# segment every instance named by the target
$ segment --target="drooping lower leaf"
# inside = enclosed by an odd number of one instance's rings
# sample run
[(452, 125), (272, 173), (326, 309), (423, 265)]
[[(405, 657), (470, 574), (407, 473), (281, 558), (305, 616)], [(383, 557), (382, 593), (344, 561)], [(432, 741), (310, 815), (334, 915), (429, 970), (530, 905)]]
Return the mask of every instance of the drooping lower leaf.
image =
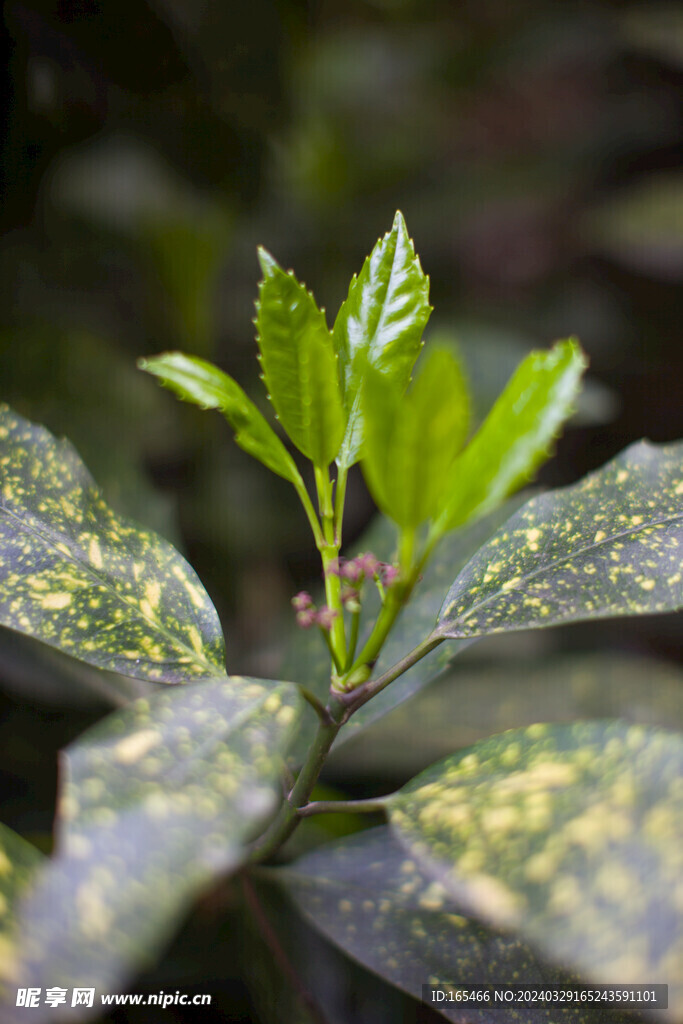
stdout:
[(532, 352), (520, 365), (475, 436), (455, 462), (435, 531), (441, 534), (489, 511), (523, 483), (528, 482), (537, 468), (549, 457), (551, 444), (564, 422), (572, 412), (582, 373), (586, 366), (586, 359), (577, 342), (572, 339), (555, 344), (551, 350)]
[(62, 789), (58, 805), (57, 854), (41, 873), (20, 910), (19, 923), (22, 936), (21, 978), (34, 985), (91, 986), (105, 992), (117, 987), (155, 956), (194, 897), (214, 879), (235, 869), (244, 859), (247, 845), (277, 804), (282, 759), (298, 719), (300, 704), (295, 686), (233, 677), (159, 692), (150, 700), (140, 699), (101, 722), (65, 752)]
[(415, 528), (438, 512), (444, 490), (448, 487), (455, 457), (464, 443), (469, 419), (469, 401), (464, 377), (453, 355), (446, 349), (432, 349), (422, 364), (413, 385), (405, 395), (398, 387), (394, 378), (366, 366), (362, 401), (365, 432), (363, 471), (371, 493), (380, 510), (404, 528)]
[(263, 276), (259, 289), (256, 324), (264, 379), (270, 398), (286, 432), (299, 450), (319, 467), (327, 467), (337, 456), (344, 432), (346, 419), (343, 406), (337, 354), (322, 311), (318, 308), (312, 295), (291, 273), (285, 273), (269, 253), (260, 248), (259, 255)]
[(224, 673), (224, 644), (218, 616), (196, 573), (171, 545), (157, 535), (118, 515), (106, 504), (90, 474), (71, 445), (1, 405), (0, 410), (0, 622), (100, 668), (143, 679), (172, 683)]
[(216, 408), (222, 412), (235, 432), (235, 439), (238, 445), (272, 471), (293, 483), (303, 483), (293, 459), (279, 438), (258, 409), (242, 389), (231, 377), (209, 362), (180, 352), (173, 352), (138, 361), (140, 368), (158, 377), (162, 383), (183, 399), (194, 403), (205, 409)]
[(535, 497), (509, 520), (476, 554), (452, 585), (440, 613), (437, 634), (459, 638), (587, 619), (668, 611), (683, 607), (683, 442), (658, 446), (640, 441), (574, 486)]
[(494, 925), (509, 928), (535, 944), (548, 957), (598, 983), (651, 983), (655, 978), (669, 984), (669, 1006), (679, 1013), (683, 1007), (683, 926), (678, 900), (683, 842), (683, 738), (678, 734), (615, 721), (534, 726), (497, 735), (439, 763), (418, 776), (389, 800), (390, 820), (403, 845), (469, 912)]
[(358, 461), (364, 437), (363, 413), (361, 403), (362, 379), (367, 364), (386, 376), (399, 395), (405, 391), (422, 344), (422, 333), (431, 312), (429, 301), (429, 278), (424, 275), (401, 213), (397, 211), (391, 231), (378, 241), (358, 276), (353, 278), (347, 298), (339, 310), (333, 331), (336, 348), (340, 358), (347, 416), (347, 427), (338, 461), (346, 468)]
[(17, 948), (19, 937), (16, 933), (16, 903), (26, 889), (43, 859), (39, 851), (15, 832), (4, 825), (0, 823), (0, 999), (11, 998), (15, 993), (13, 985), (15, 981), (18, 962)]
[[(464, 916), (462, 908), (398, 843), (387, 826), (381, 826), (321, 847), (270, 875), (285, 888), (303, 915), (328, 938), (365, 967), (420, 1000), (423, 985), (457, 987), (458, 983), (500, 985), (520, 982), (534, 986), (567, 983), (567, 976), (543, 963), (525, 943)], [(506, 1004), (465, 1006), (452, 1003), (431, 1006), (447, 1019), (462, 1024), (520, 1024), (520, 1009)], [(528, 1024), (563, 1022), (570, 1024), (588, 1024), (601, 1019), (601, 1011), (569, 1006), (525, 1008), (524, 1019)]]

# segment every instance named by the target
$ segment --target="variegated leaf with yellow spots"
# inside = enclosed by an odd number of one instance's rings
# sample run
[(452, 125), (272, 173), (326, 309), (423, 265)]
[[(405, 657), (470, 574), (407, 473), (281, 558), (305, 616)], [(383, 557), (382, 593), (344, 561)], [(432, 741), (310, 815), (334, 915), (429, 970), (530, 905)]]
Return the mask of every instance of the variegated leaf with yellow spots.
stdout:
[(174, 683), (224, 674), (224, 644), (218, 616), (196, 573), (172, 546), (157, 535), (116, 514), (104, 500), (90, 474), (71, 445), (1, 405), (0, 410), (0, 623), (32, 636), (90, 664), (128, 676), (160, 682)]
[[(157, 691), (151, 700), (139, 699), (100, 722), (66, 751), (57, 822), (57, 853), (40, 874), (18, 913), (22, 947), (19, 980), (32, 985), (88, 986), (107, 991), (118, 986), (157, 953), (194, 897), (215, 878), (236, 869), (245, 858), (247, 845), (277, 806), (282, 759), (298, 720), (301, 704), (296, 686), (231, 677)], [(59, 1009), (48, 1009), (49, 1019), (59, 1018)]]
[(440, 762), (418, 776), (387, 801), (391, 823), (405, 848), (468, 912), (493, 925), (513, 930), (562, 966), (581, 972), (588, 980), (612, 984), (663, 982), (669, 984), (669, 1007), (683, 1012), (683, 924), (680, 899), (683, 835), (683, 736), (620, 722), (595, 722), (568, 725), (535, 725), (494, 736)]
[(9, 828), (0, 823), (0, 998), (7, 991), (14, 996), (13, 985), (18, 958), (17, 951), (16, 916), (15, 912), (17, 900), (26, 888), (43, 858), (38, 850)]
[(439, 615), (436, 635), (458, 638), (545, 626), (585, 619), (669, 611), (683, 607), (683, 442), (658, 446), (643, 442), (631, 446), (604, 467), (588, 475), (576, 485), (532, 498), (482, 547), (454, 581)]
[[(385, 825), (322, 846), (285, 867), (276, 869), (268, 875), (282, 884), (303, 915), (329, 939), (359, 963), (417, 999), (422, 999), (422, 986), (457, 987), (458, 982), (495, 985), (521, 981), (530, 985), (568, 984), (568, 976), (542, 962), (524, 942), (463, 916), (462, 906), (405, 851)], [(538, 1006), (521, 1010), (511, 1005), (464, 1005), (453, 1002), (446, 1004), (429, 1004), (447, 1019), (462, 1024), (560, 1024), (589, 1024), (603, 1020), (602, 1010), (584, 1006)], [(610, 1024), (619, 1024), (621, 1017), (610, 1016)]]

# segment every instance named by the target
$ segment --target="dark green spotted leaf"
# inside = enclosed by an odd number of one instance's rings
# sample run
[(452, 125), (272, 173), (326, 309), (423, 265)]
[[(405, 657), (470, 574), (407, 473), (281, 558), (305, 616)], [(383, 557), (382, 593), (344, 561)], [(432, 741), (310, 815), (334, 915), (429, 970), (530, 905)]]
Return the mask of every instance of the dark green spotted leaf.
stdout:
[(214, 879), (235, 869), (244, 859), (246, 846), (277, 806), (282, 759), (297, 722), (300, 706), (296, 686), (232, 677), (158, 691), (151, 700), (139, 699), (101, 722), (66, 751), (58, 815), (57, 854), (36, 881), (19, 913), (22, 938), (21, 977), (34, 985), (89, 985), (108, 992), (155, 956), (194, 897)]
[(218, 615), (194, 571), (168, 542), (118, 515), (108, 506), (74, 448), (65, 440), (58, 441), (44, 428), (26, 421), (5, 406), (0, 406), (0, 623), (30, 635), (92, 665), (137, 678), (173, 683), (224, 673), (224, 646)]
[(452, 471), (454, 460), (465, 440), (469, 419), (468, 393), (460, 368), (450, 351), (432, 349), (421, 365), (415, 382), (405, 395), (397, 389), (393, 379), (369, 366), (366, 366), (362, 405), (365, 427), (365, 443), (362, 467), (370, 491), (380, 510), (404, 528), (413, 528), (435, 515), (439, 508)]
[(440, 762), (417, 777), (389, 800), (390, 821), (405, 848), (468, 912), (495, 926), (509, 928), (537, 946), (548, 958), (595, 981), (607, 983), (647, 983), (656, 978), (669, 984), (669, 1008), (683, 1010), (683, 931), (679, 899), (683, 824), (683, 736), (616, 721), (532, 726), (493, 737)]
[(205, 409), (214, 408), (222, 412), (235, 432), (235, 440), (241, 448), (264, 464), (272, 471), (293, 483), (304, 486), (294, 461), (282, 442), (258, 409), (234, 380), (214, 365), (204, 360), (178, 352), (174, 352), (138, 361), (140, 368), (158, 377), (162, 383), (184, 400), (189, 401)]
[[(408, 703), (403, 704), (334, 752), (330, 764), (335, 777), (396, 779), (398, 785), (441, 758), (496, 733), (538, 722), (564, 722), (598, 718), (616, 718), (645, 725), (683, 730), (683, 670), (676, 665), (646, 657), (606, 652), (555, 655), (542, 649), (535, 657), (524, 656), (515, 642), (522, 637), (509, 635), (484, 640), (458, 657), (454, 665)], [(524, 636), (524, 649), (531, 638), (548, 637), (539, 632)], [(371, 710), (374, 701), (365, 706)]]
[[(385, 825), (324, 846), (269, 875), (282, 884), (304, 917), (351, 957), (412, 996), (421, 999), (423, 984), (455, 987), (464, 980), (471, 984), (502, 984), (522, 981), (529, 984), (562, 984), (568, 978), (542, 962), (526, 944), (467, 918), (458, 903), (404, 851)], [(446, 1019), (464, 1024), (520, 1024), (519, 1010), (505, 1005), (462, 1007), (452, 1004), (444, 1009), (436, 1007)], [(589, 1015), (584, 1007), (565, 1006), (560, 1009), (540, 1007), (524, 1010), (526, 1023), (586, 1024), (601, 1017)]]
[(450, 475), (450, 482), (436, 528), (437, 534), (450, 530), (495, 507), (509, 494), (531, 478), (536, 469), (549, 457), (551, 444), (566, 419), (572, 413), (581, 375), (586, 366), (586, 359), (575, 340), (556, 343), (550, 351), (532, 352), (520, 365), (474, 438), (457, 459)]
[(38, 850), (4, 825), (0, 823), (0, 999), (5, 998), (5, 991), (9, 999), (16, 993), (13, 984), (17, 967), (17, 946), (19, 938), (16, 934), (16, 905), (19, 898), (26, 889), (34, 874), (43, 859)]
[(593, 618), (670, 611), (683, 606), (683, 443), (655, 446), (642, 441), (573, 486), (532, 498), (474, 557), (452, 585), (440, 613), (437, 633), (446, 637), (466, 637)]
[(391, 231), (378, 241), (358, 276), (353, 278), (347, 298), (341, 307), (334, 325), (334, 338), (341, 365), (345, 404), (348, 420), (342, 448), (338, 458), (340, 465), (347, 467), (358, 461), (364, 437), (363, 414), (361, 404), (361, 386), (366, 366), (370, 366), (387, 376), (397, 394), (402, 394), (409, 382), (412, 369), (421, 348), (423, 331), (431, 312), (429, 301), (429, 278), (424, 275), (401, 213), (397, 211)]
[(345, 423), (338, 363), (332, 336), (327, 327), (323, 310), (319, 310), (311, 293), (289, 273), (285, 273), (269, 253), (260, 248), (259, 255), (263, 276), (259, 289), (256, 323), (264, 379), (270, 398), (286, 432), (300, 451), (320, 467), (327, 467), (337, 456), (344, 432)]
[[(412, 650), (432, 631), (449, 581), (520, 504), (523, 498), (515, 497), (487, 517), (443, 538), (425, 569), (409, 603), (397, 620), (379, 657), (374, 674), (379, 676)], [(446, 666), (469, 641), (440, 645), (354, 714), (337, 738), (334, 749), (408, 699), (442, 673)], [(280, 673), (283, 678), (295, 679), (304, 684), (322, 700), (327, 701), (330, 682), (329, 654), (318, 632), (293, 629), (291, 642)], [(371, 550), (382, 561), (391, 561), (395, 554), (397, 535), (394, 523), (379, 515), (360, 540), (354, 553)], [(379, 598), (373, 585), (365, 585), (361, 615), (361, 641), (368, 635), (380, 608)], [(298, 761), (303, 757), (317, 725), (317, 719), (312, 710), (303, 723), (294, 748)]]

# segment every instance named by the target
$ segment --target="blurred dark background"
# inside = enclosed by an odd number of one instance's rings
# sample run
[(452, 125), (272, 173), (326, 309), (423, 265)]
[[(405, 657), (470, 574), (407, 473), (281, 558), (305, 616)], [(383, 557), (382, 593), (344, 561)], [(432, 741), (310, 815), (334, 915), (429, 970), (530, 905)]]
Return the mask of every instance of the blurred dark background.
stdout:
[[(313, 0), (302, 2), (11, 0), (5, 5), (0, 266), (0, 398), (73, 440), (112, 504), (176, 542), (196, 567), (220, 612), (227, 638), (229, 670), (275, 675), (289, 628), (288, 599), (293, 590), (314, 583), (316, 571), (306, 524), (293, 492), (236, 448), (222, 419), (181, 405), (135, 368), (137, 357), (175, 347), (216, 360), (262, 404), (251, 321), (258, 274), (255, 246), (262, 242), (314, 290), (331, 323), (353, 272), (401, 207), (432, 285), (433, 316), (427, 333), (456, 339), (470, 372), (477, 410), (483, 413), (525, 351), (575, 333), (590, 355), (592, 382), (578, 415), (541, 478), (546, 485), (569, 483), (642, 435), (661, 442), (683, 436), (681, 304), (679, 289), (683, 272), (683, 10), (677, 3), (517, 0)], [(93, 673), (4, 631), (0, 637), (2, 820), (47, 845), (54, 800), (56, 752), (110, 706)], [(168, 988), (185, 984), (222, 994), (223, 1005), (201, 1020), (306, 1020), (301, 1009), (268, 1008), (263, 979), (238, 984), (232, 915), (243, 948), (247, 929), (228, 886), (224, 912), (200, 907), (164, 966)], [(612, 651), (627, 666), (654, 655), (670, 674), (682, 655), (680, 615), (560, 629), (543, 645), (542, 656)], [(416, 1020), (416, 1006), (395, 1002), (359, 969), (348, 975), (331, 949), (306, 933), (301, 946), (317, 941), (326, 997), (342, 1020)], [(373, 508), (358, 475), (349, 489), (348, 540), (360, 536)], [(640, 668), (646, 713), (656, 704), (651, 671)], [(526, 659), (539, 655), (522, 637), (516, 650)], [(362, 760), (355, 762), (354, 786), (364, 791)], [(403, 778), (384, 764), (387, 784)], [(499, 649), (482, 647), (494, 663)]]

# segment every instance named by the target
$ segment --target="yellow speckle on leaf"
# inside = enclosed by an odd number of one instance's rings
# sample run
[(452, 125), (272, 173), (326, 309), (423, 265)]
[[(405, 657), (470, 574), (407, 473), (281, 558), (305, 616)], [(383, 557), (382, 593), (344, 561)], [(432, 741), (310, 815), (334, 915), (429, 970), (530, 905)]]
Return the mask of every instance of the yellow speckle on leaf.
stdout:
[(197, 628), (193, 625), (188, 628), (188, 633), (192, 646), (196, 653), (201, 654), (202, 652), (202, 642), (200, 634)]
[(41, 604), (44, 609), (53, 610), (59, 610), (65, 608), (70, 604), (72, 599), (70, 593), (50, 593), (41, 598)]
[(103, 568), (103, 562), (99, 543), (97, 537), (92, 537), (89, 544), (88, 553), (89, 560), (95, 568), (99, 570)]
[(145, 729), (130, 735), (119, 741), (114, 748), (115, 759), (121, 764), (133, 764), (139, 760), (162, 740), (162, 736), (156, 729)]

